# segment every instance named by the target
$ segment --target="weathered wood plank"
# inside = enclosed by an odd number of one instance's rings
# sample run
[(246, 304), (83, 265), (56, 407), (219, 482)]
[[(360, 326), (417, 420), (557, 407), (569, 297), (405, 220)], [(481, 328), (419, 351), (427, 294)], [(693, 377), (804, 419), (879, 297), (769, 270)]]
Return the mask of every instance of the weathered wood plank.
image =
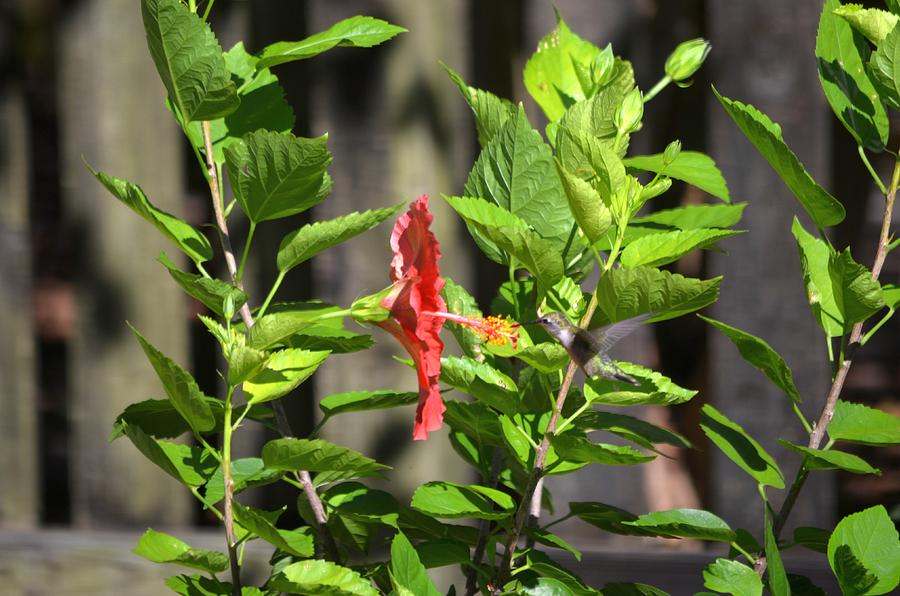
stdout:
[(60, 30), (58, 62), (63, 199), (72, 229), (78, 318), (71, 351), (71, 422), (72, 520), (78, 527), (107, 527), (125, 524), (176, 524), (190, 519), (189, 493), (143, 458), (126, 440), (109, 445), (106, 441), (113, 419), (130, 403), (163, 395), (158, 379), (125, 324), (126, 319), (143, 331), (153, 344), (186, 367), (186, 299), (154, 258), (162, 250), (180, 262), (179, 252), (152, 227), (113, 198), (93, 178), (80, 161), (82, 155), (97, 168), (140, 184), (158, 207), (177, 214), (183, 213), (182, 139), (164, 105), (165, 96), (146, 47), (138, 4), (89, 1), (71, 7)]

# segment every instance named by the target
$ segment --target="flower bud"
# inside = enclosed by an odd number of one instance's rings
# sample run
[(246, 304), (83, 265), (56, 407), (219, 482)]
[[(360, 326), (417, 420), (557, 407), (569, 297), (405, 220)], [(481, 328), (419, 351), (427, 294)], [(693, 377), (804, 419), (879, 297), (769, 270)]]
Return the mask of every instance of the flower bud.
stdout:
[(681, 151), (681, 143), (678, 139), (669, 143), (665, 149), (663, 155), (663, 167), (667, 166), (675, 162)]
[(668, 58), (665, 64), (665, 74), (678, 84), (690, 79), (702, 65), (711, 48), (710, 43), (702, 37), (680, 43)]
[(605, 86), (611, 79), (615, 71), (614, 66), (615, 58), (612, 49), (611, 44), (608, 44), (596, 57), (593, 62), (593, 72), (595, 84), (599, 87)]
[(617, 127), (617, 133), (620, 136), (633, 132), (639, 129), (643, 113), (643, 98), (639, 89), (635, 86), (624, 98), (621, 105), (617, 108), (615, 116), (615, 123)]
[(363, 323), (378, 323), (387, 320), (391, 315), (390, 309), (383, 306), (382, 303), (387, 296), (398, 289), (392, 285), (378, 293), (361, 297), (356, 300), (351, 304), (350, 311), (351, 316), (356, 322)]
[(234, 318), (235, 312), (235, 305), (233, 295), (230, 293), (228, 293), (223, 301), (223, 316), (226, 321), (230, 321)]
[(640, 194), (640, 202), (641, 204), (666, 192), (672, 186), (672, 181), (670, 177), (661, 176), (654, 181), (643, 188)]

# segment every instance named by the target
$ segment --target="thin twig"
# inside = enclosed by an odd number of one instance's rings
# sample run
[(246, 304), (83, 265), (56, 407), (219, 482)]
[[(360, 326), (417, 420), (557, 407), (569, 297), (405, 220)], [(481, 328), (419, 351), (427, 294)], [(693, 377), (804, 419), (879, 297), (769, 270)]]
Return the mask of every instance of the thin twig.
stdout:
[[(835, 374), (824, 405), (818, 420), (809, 436), (808, 447), (812, 449), (818, 449), (833, 417), (836, 404), (840, 396), (855, 355), (858, 349), (864, 322), (858, 322), (852, 327), (847, 350), (842, 352), (842, 360)], [(900, 159), (895, 164), (889, 189), (885, 199), (885, 205), (878, 243), (872, 269), (872, 279), (877, 281), (879, 277), (887, 255), (892, 217), (897, 192), (900, 185)], [(808, 475), (808, 470), (804, 462), (799, 468), (789, 491), (773, 523), (773, 531), (776, 541), (784, 527)], [(767, 564), (764, 554), (760, 555), (754, 568), (761, 577), (765, 571)]]
[[(231, 244), (229, 232), (223, 209), (223, 202), (221, 196), (221, 187), (212, 147), (210, 122), (202, 121), (202, 128), (207, 164), (207, 173), (217, 227), (227, 266), (232, 282), (237, 288), (243, 290), (243, 283), (238, 274), (238, 265)], [(330, 558), (337, 561), (337, 549), (333, 538), (327, 528), (327, 516), (321, 500), (307, 471), (299, 471), (297, 475), (315, 516), (316, 528)], [(294, 436), (282, 403), (276, 400), (271, 403), (279, 433), (287, 439)], [(248, 330), (254, 325), (254, 320), (247, 302), (239, 310), (240, 316)]]
[[(479, 533), (475, 548), (472, 557), (472, 566), (467, 573), (466, 596), (472, 596), (478, 592), (478, 567), (485, 552), (488, 537), (490, 533), (491, 525), (491, 521), (483, 518), (479, 523)], [(499, 478), (500, 468), (502, 461), (502, 450), (494, 446), (492, 450), (492, 457), (490, 477), (491, 482), (490, 487), (496, 489), (499, 485)], [(493, 503), (490, 508), (493, 510)]]

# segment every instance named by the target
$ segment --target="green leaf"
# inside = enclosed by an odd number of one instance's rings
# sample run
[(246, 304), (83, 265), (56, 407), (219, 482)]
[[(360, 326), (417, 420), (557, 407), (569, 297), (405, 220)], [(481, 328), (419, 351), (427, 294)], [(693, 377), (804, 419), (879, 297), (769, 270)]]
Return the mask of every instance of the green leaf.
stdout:
[(832, 254), (829, 263), (829, 274), (831, 278), (836, 306), (842, 316), (845, 329), (849, 331), (849, 327), (858, 322), (862, 322), (885, 306), (880, 285), (876, 280), (872, 279), (872, 274), (869, 269), (853, 260), (849, 248), (838, 254)]
[(324, 560), (308, 560), (293, 563), (282, 569), (269, 580), (267, 587), (271, 589), (294, 594), (333, 596), (377, 596), (381, 593), (373, 587), (371, 583), (355, 571)]
[(152, 345), (134, 328), (134, 327), (128, 324), (137, 338), (147, 357), (157, 374), (170, 401), (195, 432), (200, 433), (212, 430), (215, 425), (215, 421), (209, 406), (205, 401), (204, 396), (193, 377)]
[[(540, 551), (530, 550), (525, 555), (526, 563), (525, 567), (545, 579), (552, 579), (563, 585), (564, 593), (574, 596), (600, 596), (599, 592), (590, 588), (574, 573), (561, 565)], [(532, 595), (544, 594), (540, 591), (525, 592)], [(553, 586), (556, 590), (558, 585)]]
[(338, 22), (328, 29), (299, 41), (292, 42), (282, 41), (274, 43), (264, 48), (259, 54), (259, 68), (267, 67), (310, 58), (336, 47), (349, 47), (366, 48), (375, 46), (391, 39), (400, 33), (407, 32), (405, 28), (394, 25), (382, 20), (367, 16), (355, 16)]
[[(244, 47), (243, 42), (239, 42), (224, 54), (226, 67), (238, 89), (241, 102), (237, 110), (224, 117), (210, 121), (210, 137), (215, 162), (221, 166), (225, 160), (223, 151), (224, 147), (236, 142), (245, 134), (255, 130), (262, 129), (284, 133), (290, 132), (294, 128), (295, 118), (293, 110), (286, 100), (285, 93), (276, 76), (267, 68), (257, 69), (259, 58), (248, 53)], [(201, 153), (205, 153), (205, 141), (200, 121), (187, 123), (179, 121), (190, 141)]]
[[(282, 476), (284, 472), (266, 468), (261, 458), (240, 458), (231, 462), (231, 473), (234, 486), (234, 493), (236, 494), (248, 488), (265, 485), (278, 481)], [(221, 464), (206, 484), (204, 495), (204, 499), (209, 506), (215, 505), (224, 498), (224, 481)]]
[[(195, 575), (190, 576), (180, 575), (167, 578), (164, 584), (176, 593), (185, 596), (233, 596), (233, 587), (231, 583), (218, 581), (212, 578)], [(244, 596), (267, 596), (258, 588), (251, 586), (242, 586), (240, 594)]]
[(171, 276), (182, 288), (186, 293), (199, 301), (219, 316), (223, 316), (223, 304), (230, 297), (235, 310), (239, 309), (247, 300), (247, 295), (241, 290), (218, 279), (205, 277), (201, 275), (187, 273), (179, 269), (168, 258), (165, 253), (161, 253), (158, 258), (159, 262), (165, 266)]
[(633, 72), (629, 63), (617, 58), (614, 67), (616, 80), (590, 97), (575, 103), (568, 108), (559, 122), (556, 135), (551, 135), (548, 128), (548, 137), (553, 138), (558, 136), (560, 130), (565, 129), (580, 131), (588, 135), (613, 142), (616, 136), (617, 130), (615, 119), (616, 111), (622, 103), (626, 95), (634, 86)]
[(588, 523), (608, 532), (622, 535), (643, 536), (656, 536), (655, 532), (627, 523), (637, 520), (637, 516), (625, 510), (599, 502), (570, 502), (569, 507), (571, 514)]
[(447, 66), (442, 65), (451, 79), (456, 85), (475, 116), (475, 121), (479, 143), (482, 148), (486, 147), (501, 129), (507, 120), (516, 113), (517, 108), (513, 103), (506, 99), (498, 97), (490, 92), (468, 86), (460, 75)]
[(570, 553), (579, 561), (583, 558), (580, 551), (560, 537), (546, 530), (539, 528), (531, 528), (525, 527), (524, 533), (536, 542), (552, 548), (564, 550)]
[(370, 524), (377, 523), (388, 525), (396, 528), (398, 526), (399, 506), (396, 500), (391, 494), (384, 491), (369, 488), (358, 482), (345, 482), (332, 487), (323, 495), (323, 500), (342, 517), (351, 518), (357, 521)]
[(509, 255), (534, 275), (544, 289), (551, 287), (564, 276), (564, 265), (556, 246), (529, 228), (525, 222), (502, 207), (477, 198), (444, 196), (444, 198), (466, 222), (480, 248), (490, 251), (485, 253), (488, 257), (502, 264), (509, 263)]
[(228, 363), (228, 370), (226, 379), (229, 386), (236, 386), (260, 372), (266, 364), (269, 357), (268, 353), (244, 345), (241, 340), (233, 342), (225, 348), (225, 358)]
[(112, 433), (108, 440), (112, 441), (123, 436), (127, 425), (137, 427), (147, 435), (157, 438), (173, 438), (190, 431), (190, 426), (178, 412), (169, 400), (147, 400), (131, 404), (115, 419)]
[(555, 164), (567, 198), (570, 210), (581, 230), (592, 244), (601, 239), (610, 227), (612, 223), (612, 214), (597, 191), (587, 182), (565, 169), (559, 161), (555, 159)]
[(740, 221), (747, 202), (731, 204), (708, 204), (692, 205), (656, 211), (645, 216), (631, 220), (629, 227), (636, 226), (655, 228), (663, 226), (684, 230), (702, 228), (731, 228)]
[(612, 582), (605, 585), (601, 591), (604, 596), (670, 596), (667, 592), (649, 585), (640, 583), (630, 583)]
[[(321, 326), (332, 326), (336, 329), (343, 329), (343, 324), (341, 319), (332, 315), (342, 309), (335, 306), (319, 302), (312, 301), (277, 304), (270, 307), (268, 313), (256, 320), (248, 335), (247, 344), (251, 347), (262, 350), (284, 343), (296, 334), (313, 333)], [(322, 318), (329, 315), (331, 318)]]
[(765, 534), (765, 552), (768, 570), (768, 583), (772, 596), (791, 596), (791, 587), (784, 566), (778, 546), (777, 540), (774, 534), (771, 521), (767, 512), (765, 519), (765, 526), (764, 530)]
[(319, 403), (319, 407), (326, 417), (342, 413), (386, 409), (414, 404), (418, 399), (418, 392), (400, 392), (388, 390), (378, 390), (374, 391), (356, 391), (333, 394), (322, 398)]
[(486, 404), (506, 414), (511, 415), (517, 411), (517, 387), (513, 380), (488, 364), (466, 357), (443, 357), (441, 369), (440, 381), (456, 389), (472, 396)]
[(201, 448), (159, 440), (155, 440), (138, 427), (127, 425), (124, 431), (126, 435), (144, 456), (178, 481), (190, 487), (197, 487), (203, 485), (212, 474), (216, 466), (214, 457)]
[(560, 126), (557, 139), (557, 157), (559, 164), (568, 171), (589, 182), (596, 190), (607, 207), (613, 207), (613, 195), (626, 184), (625, 168), (620, 158), (609, 145), (581, 131)]
[(838, 307), (829, 270), (829, 263), (834, 250), (826, 242), (809, 234), (795, 217), (791, 229), (792, 233), (797, 241), (808, 302), (812, 312), (820, 326), (829, 338), (842, 335), (844, 327), (842, 315)]
[(849, 546), (841, 545), (835, 549), (832, 566), (840, 584), (842, 594), (852, 596), (872, 593), (873, 588), (878, 584), (879, 578), (870, 572), (865, 566), (853, 553)]
[(441, 595), (429, 577), (414, 547), (402, 532), (398, 532), (392, 541), (391, 546), (390, 579), (395, 591), (398, 596), (437, 596)]
[(494, 489), (477, 485), (463, 485), (439, 481), (425, 483), (417, 488), (412, 497), (411, 505), (413, 509), (434, 517), (443, 518), (470, 518), (496, 520), (505, 519), (515, 512), (515, 502), (507, 493)]
[(628, 244), (621, 256), (621, 262), (626, 267), (633, 268), (643, 266), (655, 267), (670, 263), (695, 250), (712, 246), (721, 240), (743, 233), (742, 231), (727, 230), (715, 228), (699, 228), (690, 230), (679, 230), (659, 233), (644, 236)]
[(551, 435), (550, 442), (559, 457), (569, 462), (578, 463), (593, 463), (607, 465), (631, 465), (638, 464), (655, 459), (655, 456), (646, 455), (639, 451), (627, 446), (619, 446), (601, 443), (594, 443), (584, 438), (570, 434), (564, 434), (559, 436)]
[[(883, 505), (879, 505), (847, 516), (840, 521), (834, 530), (828, 544), (828, 558), (845, 594), (886, 594), (896, 588), (900, 579), (900, 537), (894, 524)], [(858, 562), (866, 572), (876, 578), (875, 584), (862, 591), (850, 589), (854, 583), (848, 581), (850, 575), (845, 569), (840, 569), (836, 555), (840, 549), (846, 549)]]
[(516, 216), (527, 224), (543, 238), (553, 243), (558, 254), (564, 253), (573, 222), (568, 210), (566, 197), (553, 163), (551, 149), (531, 126), (523, 108), (520, 104), (515, 114), (511, 116), (488, 145), (482, 150), (471, 171), (464, 188), (464, 196), (480, 198), (493, 203)]
[(427, 568), (439, 567), (464, 563), (470, 561), (470, 556), (469, 547), (464, 543), (454, 540), (442, 539), (421, 542), (416, 545), (416, 551), (423, 565)]
[(584, 431), (606, 431), (633, 442), (651, 450), (655, 444), (667, 444), (683, 448), (690, 448), (691, 444), (686, 438), (672, 431), (631, 416), (616, 413), (596, 411), (590, 411), (583, 414), (576, 419), (575, 426)]
[(558, 120), (569, 105), (586, 97), (581, 83), (576, 72), (576, 64), (589, 69), (600, 53), (600, 49), (572, 32), (557, 12), (557, 26), (538, 42), (537, 50), (526, 63), (523, 74), (526, 89), (542, 109), (551, 122)]
[(355, 212), (330, 220), (308, 224), (284, 237), (279, 248), (277, 256), (277, 264), (280, 272), (284, 273), (313, 257), (323, 251), (373, 228), (398, 211), (405, 204), (401, 204), (392, 207)]
[(564, 348), (559, 343), (544, 342), (516, 350), (512, 355), (521, 360), (530, 366), (544, 373), (551, 373), (560, 370), (568, 364), (570, 357)]
[(900, 19), (897, 15), (882, 9), (872, 8), (864, 8), (856, 3), (842, 6), (837, 2), (833, 14), (843, 19), (857, 31), (862, 34), (876, 46), (881, 44)]
[(207, 23), (178, 0), (142, 0), (141, 6), (144, 26), (149, 50), (169, 97), (185, 121), (211, 120), (231, 113), (239, 106), (240, 100), (225, 65), (222, 49)]
[(287, 471), (304, 470), (312, 472), (330, 472), (329, 477), (330, 481), (360, 477), (380, 477), (383, 470), (391, 469), (353, 450), (335, 445), (320, 439), (306, 439), (284, 438), (270, 441), (263, 447), (262, 458), (268, 468)]
[(856, 474), (870, 474), (881, 475), (880, 470), (871, 466), (864, 460), (854, 454), (832, 449), (825, 450), (815, 449), (793, 444), (783, 440), (778, 440), (782, 445), (805, 456), (806, 468), (813, 470), (830, 470), (839, 469)]
[(626, 373), (636, 378), (640, 384), (636, 386), (629, 383), (597, 377), (586, 380), (584, 386), (585, 398), (593, 404), (604, 404), (620, 406), (645, 405), (653, 404), (666, 405), (672, 405), (686, 402), (696, 395), (697, 391), (683, 388), (674, 383), (667, 377), (655, 371), (631, 363), (617, 362), (616, 364)]
[(154, 206), (140, 187), (126, 180), (117, 178), (95, 170), (85, 162), (86, 167), (109, 192), (127, 206), (153, 225), (165, 236), (175, 244), (196, 263), (200, 263), (210, 260), (213, 255), (212, 247), (206, 237), (186, 222)]
[(889, 106), (896, 109), (900, 108), (900, 28), (895, 26), (872, 54), (869, 61), (868, 71), (879, 95)]
[(314, 555), (314, 548), (311, 540), (297, 540), (287, 530), (279, 530), (263, 513), (253, 508), (242, 505), (235, 501), (233, 505), (236, 521), (245, 529), (281, 550), (299, 557), (309, 557)]
[(630, 168), (661, 174), (677, 179), (692, 185), (728, 203), (732, 200), (724, 177), (712, 158), (702, 152), (688, 151), (681, 151), (672, 163), (666, 164), (662, 153), (644, 156), (634, 156), (623, 160), (624, 165)]
[(780, 126), (754, 107), (722, 96), (713, 88), (714, 93), (730, 116), (794, 194), (818, 226), (823, 227), (836, 225), (844, 220), (845, 212), (843, 205), (816, 183), (793, 152), (787, 146), (783, 140)]
[(793, 534), (792, 541), (806, 548), (823, 554), (827, 554), (827, 546), (832, 532), (828, 530), (812, 527), (799, 527), (794, 529)]
[(700, 426), (706, 436), (731, 460), (763, 486), (771, 486), (778, 489), (784, 488), (784, 480), (783, 475), (774, 459), (751, 437), (745, 433), (742, 427), (730, 420), (709, 404), (705, 404), (701, 411)]
[(684, 277), (667, 271), (645, 267), (637, 268), (614, 268), (603, 275), (598, 286), (598, 295), (599, 307), (590, 324), (592, 328), (628, 319), (646, 313), (655, 313), (651, 321), (660, 321), (678, 317), (705, 307), (717, 300), (722, 277), (705, 280)]
[(698, 316), (724, 333), (737, 348), (743, 358), (753, 366), (763, 372), (775, 386), (783, 390), (788, 397), (795, 403), (800, 403), (802, 400), (794, 382), (792, 372), (790, 368), (781, 356), (762, 339), (721, 322), (698, 314)]
[(272, 355), (261, 370), (243, 383), (243, 389), (247, 396), (249, 404), (261, 403), (277, 399), (289, 393), (311, 376), (331, 353), (327, 351), (311, 351), (294, 348), (289, 348), (277, 352)]
[(447, 400), (445, 404), (444, 422), (455, 432), (461, 432), (481, 446), (504, 446), (503, 432), (495, 412), (485, 405), (478, 402), (466, 402)]
[[(469, 294), (466, 289), (449, 278), (445, 277), (445, 283), (440, 295), (445, 299), (447, 311), (453, 313), (468, 316), (482, 317), (482, 313), (474, 297)], [(449, 329), (466, 356), (476, 358), (482, 354), (483, 343), (482, 339), (470, 331), (466, 326), (447, 320), (443, 327)]]
[(865, 405), (838, 400), (835, 407), (833, 418), (827, 429), (830, 439), (836, 441), (845, 441), (869, 445), (893, 445), (900, 444), (900, 417)]
[(374, 341), (371, 335), (354, 333), (344, 329), (325, 324), (327, 320), (306, 327), (289, 337), (285, 342), (287, 346), (313, 351), (329, 351), (334, 354), (350, 353), (368, 349), (374, 345)]
[(859, 145), (873, 151), (882, 152), (888, 140), (889, 123), (886, 109), (865, 69), (865, 65), (871, 51), (862, 38), (856, 34), (841, 13), (852, 8), (841, 6), (840, 0), (825, 0), (817, 32), (815, 54), (817, 59), (819, 78), (827, 100), (835, 114)]
[(303, 138), (271, 131), (260, 130), (244, 135), (240, 142), (228, 146), (224, 151), (228, 173), (237, 202), (253, 223), (286, 217), (300, 213), (321, 202), (330, 190), (330, 180), (325, 172), (332, 159), (326, 145), (327, 135), (316, 138)]
[(790, 583), (791, 592), (796, 596), (827, 596), (826, 592), (817, 586), (807, 577), (794, 574), (786, 574)]
[(761, 596), (763, 592), (762, 580), (751, 567), (735, 561), (720, 558), (703, 570), (704, 586), (717, 592), (739, 596)]
[(216, 551), (196, 549), (191, 548), (188, 544), (173, 536), (149, 529), (140, 538), (133, 552), (142, 557), (157, 563), (173, 563), (211, 573), (225, 572), (229, 565), (228, 557), (224, 554)]
[(694, 509), (674, 509), (665, 511), (658, 511), (642, 515), (635, 520), (623, 522), (627, 525), (636, 526), (651, 531), (660, 536), (674, 538), (690, 538), (731, 543), (736, 539), (736, 535), (724, 520), (707, 511)]

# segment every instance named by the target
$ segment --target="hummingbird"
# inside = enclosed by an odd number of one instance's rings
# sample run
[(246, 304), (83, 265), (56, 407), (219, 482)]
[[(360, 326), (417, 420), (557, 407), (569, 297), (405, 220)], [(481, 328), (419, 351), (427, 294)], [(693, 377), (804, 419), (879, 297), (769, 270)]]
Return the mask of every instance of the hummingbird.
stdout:
[(608, 355), (610, 348), (618, 341), (631, 333), (655, 313), (647, 313), (593, 330), (587, 330), (571, 323), (563, 313), (558, 311), (549, 313), (529, 323), (540, 325), (564, 347), (572, 359), (588, 377), (598, 376), (609, 379), (627, 382), (636, 385), (641, 385), (635, 378), (621, 370)]

